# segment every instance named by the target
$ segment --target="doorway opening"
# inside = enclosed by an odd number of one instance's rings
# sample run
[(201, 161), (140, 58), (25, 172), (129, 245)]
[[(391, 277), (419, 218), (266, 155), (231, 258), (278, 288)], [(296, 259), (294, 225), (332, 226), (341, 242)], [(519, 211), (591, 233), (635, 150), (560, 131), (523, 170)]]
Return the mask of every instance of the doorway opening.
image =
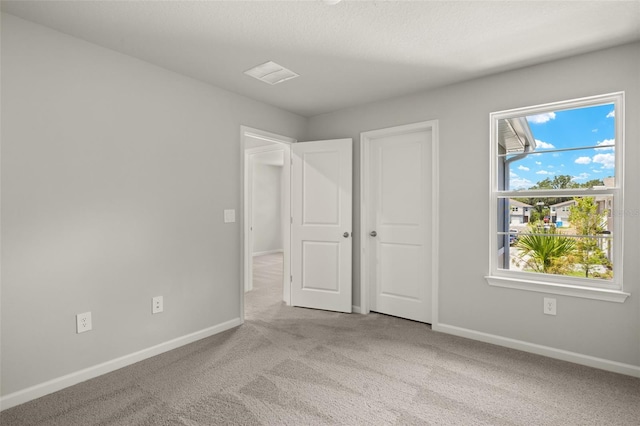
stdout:
[(266, 291), (268, 286), (271, 290), (275, 284), (282, 288), (273, 303), (282, 300), (290, 305), (290, 283), (289, 279), (290, 261), (290, 157), (290, 145), (295, 139), (244, 126), (241, 126), (242, 190), (242, 265), (241, 318), (253, 315), (251, 304), (247, 304), (245, 298), (275, 297), (273, 291)]
[[(241, 319), (245, 319), (245, 294), (255, 288), (254, 278), (260, 277), (254, 269), (273, 263), (277, 256), (267, 259), (256, 258), (282, 252), (281, 283), (282, 301), (289, 305), (342, 312), (352, 312), (352, 273), (352, 139), (323, 140), (298, 143), (294, 139), (243, 126), (241, 130), (242, 182), (242, 243)], [(271, 204), (271, 220), (267, 222), (263, 216), (266, 204)], [(281, 199), (275, 202), (264, 194), (279, 192)], [(260, 187), (270, 181), (278, 181), (271, 190)], [(274, 173), (265, 171), (263, 166), (274, 166), (281, 170)], [(279, 241), (274, 245), (263, 244), (270, 239)], [(254, 259), (262, 261), (254, 264)]]

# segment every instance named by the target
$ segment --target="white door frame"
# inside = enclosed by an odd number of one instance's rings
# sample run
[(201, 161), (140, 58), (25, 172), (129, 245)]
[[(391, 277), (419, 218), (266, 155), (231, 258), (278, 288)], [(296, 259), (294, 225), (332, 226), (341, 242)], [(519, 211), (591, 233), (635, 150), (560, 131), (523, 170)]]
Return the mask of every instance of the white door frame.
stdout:
[[(280, 144), (277, 148), (271, 147), (249, 149), (252, 153), (277, 149), (284, 149), (283, 184), (283, 204), (282, 215), (290, 217), (291, 213), (290, 180), (290, 162), (291, 155), (290, 144), (297, 142), (296, 139), (257, 129), (242, 125), (240, 129), (241, 189), (241, 245), (240, 296), (240, 318), (244, 323), (244, 297), (245, 289), (249, 288), (252, 277), (252, 260), (253, 256), (250, 235), (251, 202), (248, 197), (252, 194), (248, 186), (250, 182), (249, 169), (246, 165), (249, 158), (246, 147), (248, 138), (260, 139), (270, 143)], [(290, 236), (290, 226), (284, 226), (283, 231), (283, 299), (288, 306), (290, 303)]]
[(360, 237), (361, 257), (360, 280), (360, 312), (367, 315), (370, 311), (371, 284), (368, 279), (370, 263), (367, 255), (371, 252), (370, 245), (374, 244), (369, 237), (368, 222), (369, 224), (368, 197), (371, 186), (370, 163), (370, 143), (371, 139), (416, 131), (431, 130), (432, 134), (432, 177), (432, 197), (431, 202), (432, 208), (431, 212), (432, 218), (431, 231), (432, 239), (431, 243), (432, 255), (431, 261), (432, 275), (432, 324), (438, 324), (438, 282), (439, 277), (438, 266), (439, 215), (438, 148), (439, 143), (438, 120), (431, 120), (422, 122), (371, 131), (361, 132), (360, 145), (360, 180), (361, 184), (360, 215)]

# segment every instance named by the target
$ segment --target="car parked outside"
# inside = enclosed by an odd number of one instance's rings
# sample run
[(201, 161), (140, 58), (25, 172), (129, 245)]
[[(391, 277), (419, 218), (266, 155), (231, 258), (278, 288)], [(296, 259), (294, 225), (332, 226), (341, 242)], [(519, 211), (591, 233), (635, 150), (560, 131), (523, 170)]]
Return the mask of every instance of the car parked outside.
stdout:
[(518, 230), (514, 229), (510, 229), (509, 232), (509, 244), (512, 245), (516, 243), (518, 239)]

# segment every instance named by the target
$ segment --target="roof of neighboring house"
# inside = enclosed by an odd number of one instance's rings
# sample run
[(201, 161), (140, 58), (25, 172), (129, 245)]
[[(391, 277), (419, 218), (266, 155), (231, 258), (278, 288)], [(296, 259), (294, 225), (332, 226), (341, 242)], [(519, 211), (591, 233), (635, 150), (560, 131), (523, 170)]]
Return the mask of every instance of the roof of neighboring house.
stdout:
[(510, 208), (511, 206), (522, 207), (532, 207), (532, 206), (522, 202), (512, 199), (510, 199), (509, 202)]
[(575, 205), (576, 203), (576, 201), (572, 199), (573, 200), (570, 200), (555, 204), (554, 204), (549, 207), (561, 207), (569, 205)]

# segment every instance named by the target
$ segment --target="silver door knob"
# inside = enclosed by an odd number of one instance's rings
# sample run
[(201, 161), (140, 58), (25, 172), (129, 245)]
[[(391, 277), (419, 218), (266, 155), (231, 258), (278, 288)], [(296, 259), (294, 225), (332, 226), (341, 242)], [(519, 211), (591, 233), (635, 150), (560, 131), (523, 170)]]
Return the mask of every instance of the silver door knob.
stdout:
[(348, 238), (349, 237), (349, 233), (348, 232), (344, 232), (343, 236), (344, 238)]
[(370, 236), (375, 237), (377, 236), (377, 232), (375, 231), (371, 231), (370, 234)]

